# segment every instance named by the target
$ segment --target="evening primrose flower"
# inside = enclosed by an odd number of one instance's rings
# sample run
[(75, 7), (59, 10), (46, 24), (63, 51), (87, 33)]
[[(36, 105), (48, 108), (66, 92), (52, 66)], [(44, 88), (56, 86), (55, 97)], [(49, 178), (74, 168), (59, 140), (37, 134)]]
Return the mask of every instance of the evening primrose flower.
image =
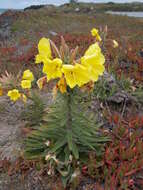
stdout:
[(34, 79), (33, 73), (28, 69), (29, 70), (25, 70), (23, 73), (23, 75), (22, 79), (25, 80), (30, 80), (32, 82)]
[(66, 82), (70, 87), (70, 88), (74, 88), (77, 84), (80, 87), (85, 84), (89, 82), (90, 80), (90, 78), (87, 70), (86, 67), (85, 67), (80, 64), (76, 64), (74, 65), (63, 65), (62, 72), (63, 72), (65, 76)]
[(15, 89), (8, 91), (8, 94), (7, 94), (10, 98), (11, 100), (15, 102), (16, 101), (21, 97), (21, 95), (17, 89)]
[(29, 80), (22, 80), (21, 83), (21, 87), (24, 89), (30, 89), (31, 87), (31, 81)]
[(91, 80), (95, 82), (96, 81), (97, 81), (99, 76), (102, 75), (105, 69), (104, 65), (105, 59), (98, 44), (96, 43), (94, 44), (92, 44), (85, 53), (83, 57), (81, 59), (81, 64), (87, 68), (88, 70), (89, 76)]
[(46, 38), (43, 38), (39, 41), (38, 48), (39, 53), (36, 57), (36, 63), (40, 63), (44, 61), (48, 58), (48, 59), (52, 59), (52, 56), (50, 44), (50, 40)]
[(43, 73), (47, 74), (47, 78), (48, 80), (52, 79), (59, 78), (62, 76), (62, 70), (61, 72), (62, 64), (62, 60), (58, 58), (56, 58), (52, 60), (48, 59), (44, 62)]
[(92, 36), (96, 38), (96, 40), (100, 42), (101, 40), (102, 42), (102, 40), (98, 32), (98, 29), (94, 28), (91, 30), (91, 32)]

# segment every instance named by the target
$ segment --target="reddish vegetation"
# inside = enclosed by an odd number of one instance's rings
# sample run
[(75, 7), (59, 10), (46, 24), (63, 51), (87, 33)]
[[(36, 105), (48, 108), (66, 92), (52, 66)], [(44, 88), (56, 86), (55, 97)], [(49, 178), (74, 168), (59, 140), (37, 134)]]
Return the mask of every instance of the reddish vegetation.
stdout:
[[(122, 119), (118, 114), (113, 114), (113, 116), (107, 118), (110, 124), (114, 125), (114, 129), (110, 134), (111, 142), (107, 145), (104, 156), (99, 165), (98, 166), (92, 157), (90, 164), (93, 163), (92, 166), (94, 169), (88, 171), (89, 166), (83, 168), (83, 173), (87, 175), (88, 174), (92, 175), (92, 176), (96, 175), (97, 180), (99, 180), (99, 184), (96, 186), (97, 190), (107, 189), (114, 190), (115, 188), (120, 189), (143, 189), (143, 181), (142, 177), (143, 173), (143, 140), (142, 142), (143, 136), (143, 116), (135, 116), (130, 118)], [(104, 188), (102, 188), (100, 184), (104, 181)]]
[[(112, 45), (106, 44), (107, 47), (106, 52), (106, 61), (107, 59), (106, 66), (108, 70), (113, 65), (116, 72), (119, 76), (124, 72), (128, 77), (136, 79), (138, 81), (142, 82), (143, 80), (142, 74), (143, 70), (143, 57), (141, 53), (140, 55), (141, 50), (140, 46), (133, 46), (129, 43), (127, 49), (125, 49), (121, 46), (118, 53), (118, 49), (117, 51), (113, 49)], [(10, 70), (11, 68), (10, 64), (14, 62), (15, 68), (20, 68), (21, 65), (23, 69), (23, 64), (26, 65), (34, 62), (34, 59), (37, 52), (37, 44), (35, 43), (31, 44), (27, 39), (21, 39), (18, 45), (16, 46), (11, 46), (1, 47), (0, 50), (0, 55), (1, 59), (0, 63), (3, 69), (3, 65), (7, 65), (7, 70), (11, 71)], [(67, 43), (71, 48), (75, 48), (77, 45), (79, 48), (79, 54), (83, 54), (86, 48), (93, 42), (93, 38), (89, 35), (77, 35), (65, 34), (64, 36), (65, 40)], [(53, 37), (53, 41), (55, 42), (58, 47), (60, 43), (60, 35)], [(118, 57), (119, 52), (121, 54), (118, 60), (118, 63), (115, 63), (116, 57)], [(2, 69), (1, 72), (3, 72)]]
[(121, 122), (118, 121), (121, 119), (113, 116), (112, 121), (115, 123), (117, 123), (117, 127), (112, 131), (112, 136), (111, 134), (112, 141), (108, 147), (106, 148), (105, 159), (104, 172), (107, 172), (106, 181), (105, 179), (107, 187), (110, 183), (110, 189), (114, 189), (114, 187), (119, 186), (122, 188), (126, 186), (126, 187), (130, 187), (135, 188), (136, 185), (143, 188), (142, 183), (140, 183), (139, 176), (137, 176), (137, 172), (142, 171), (143, 173), (143, 151), (142, 153), (143, 145), (142, 139), (143, 137), (142, 127), (143, 125), (143, 116), (137, 116), (133, 118), (128, 118), (125, 120), (121, 120)]

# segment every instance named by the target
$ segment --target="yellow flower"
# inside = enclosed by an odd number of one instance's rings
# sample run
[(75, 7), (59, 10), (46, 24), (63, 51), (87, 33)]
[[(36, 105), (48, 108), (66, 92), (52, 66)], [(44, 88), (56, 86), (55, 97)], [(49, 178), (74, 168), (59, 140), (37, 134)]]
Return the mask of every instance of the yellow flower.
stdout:
[(67, 92), (67, 85), (64, 77), (62, 77), (58, 82), (58, 87), (61, 93), (63, 94)]
[(17, 89), (15, 89), (8, 91), (8, 94), (7, 94), (10, 98), (13, 102), (14, 101), (18, 100), (21, 96), (21, 95)]
[(89, 82), (90, 80), (88, 72), (89, 71), (85, 68), (87, 67), (85, 67), (80, 64), (77, 64), (73, 65), (63, 65), (62, 72), (63, 72), (65, 76), (66, 82), (70, 87), (70, 88), (74, 88), (77, 84), (80, 87), (85, 84)]
[(43, 73), (47, 74), (47, 78), (48, 80), (52, 79), (59, 78), (62, 76), (62, 70), (61, 72), (62, 64), (62, 60), (58, 58), (52, 60), (48, 59), (47, 58), (46, 62), (44, 62)]
[(29, 80), (22, 80), (21, 83), (21, 87), (24, 89), (30, 89), (31, 87), (31, 81)]
[(101, 49), (98, 44), (99, 43), (95, 43), (91, 45), (90, 45), (88, 49), (86, 51), (84, 55), (86, 56), (90, 56), (94, 54), (98, 54), (101, 53)]
[(34, 78), (33, 74), (29, 69), (24, 71), (22, 79), (25, 80), (30, 80), (31, 82), (35, 79)]
[(102, 40), (98, 32), (98, 29), (94, 28), (91, 30), (91, 32), (92, 36), (96, 38), (97, 41), (102, 41)]
[(115, 40), (113, 40), (113, 47), (116, 48), (119, 46), (118, 42)]
[(44, 61), (46, 61), (44, 60), (48, 58), (51, 59), (52, 57), (52, 56), (50, 44), (50, 40), (46, 38), (43, 38), (39, 41), (38, 48), (39, 53), (36, 57), (36, 63), (40, 63)]
[(104, 65), (105, 59), (98, 44), (96, 43), (94, 44), (92, 44), (85, 53), (85, 55), (81, 58), (81, 62), (83, 66), (87, 67), (90, 79), (93, 81), (97, 81), (100, 74), (101, 75), (102, 75), (105, 69)]

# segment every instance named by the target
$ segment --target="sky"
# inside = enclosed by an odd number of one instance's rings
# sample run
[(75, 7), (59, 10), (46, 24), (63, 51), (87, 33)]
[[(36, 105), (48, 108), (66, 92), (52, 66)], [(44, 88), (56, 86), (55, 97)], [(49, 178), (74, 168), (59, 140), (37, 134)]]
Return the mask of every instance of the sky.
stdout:
[[(8, 8), (21, 9), (27, 7), (31, 5), (46, 4), (52, 4), (59, 5), (65, 3), (69, 2), (67, 1), (69, 0), (0, 0), (0, 8)], [(97, 3), (102, 2), (110, 2), (108, 1), (117, 2), (123, 3), (126, 2), (130, 2), (134, 1), (143, 2), (143, 0), (82, 0), (82, 2), (93, 2)]]

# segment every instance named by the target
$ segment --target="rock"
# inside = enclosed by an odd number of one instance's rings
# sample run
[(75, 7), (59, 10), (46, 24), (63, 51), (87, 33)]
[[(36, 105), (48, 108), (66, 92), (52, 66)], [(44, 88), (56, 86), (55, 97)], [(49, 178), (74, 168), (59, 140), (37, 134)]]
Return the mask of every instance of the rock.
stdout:
[(21, 113), (24, 108), (23, 104), (19, 102), (18, 102), (15, 104), (11, 104), (11, 103), (7, 97), (1, 97), (0, 100), (0, 107), (2, 104), (3, 110), (0, 111), (0, 154), (0, 160), (2, 160), (5, 158), (12, 160), (10, 161), (14, 161), (19, 157), (19, 153), (22, 145), (21, 144), (21, 128), (24, 124), (23, 123), (19, 118)]
[(10, 27), (5, 28), (1, 29), (0, 30), (0, 39), (5, 39), (9, 38), (9, 37), (11, 34)]
[(103, 75), (103, 78), (110, 84), (108, 85), (116, 84), (116, 81), (114, 77), (106, 71), (105, 71)]
[(77, 8), (76, 7), (75, 12), (80, 12), (80, 10), (81, 9)]
[[(24, 110), (26, 110), (26, 108), (24, 104), (20, 101), (18, 101), (15, 103), (11, 102), (8, 97), (2, 96), (4, 97), (0, 97), (0, 160), (4, 160), (5, 158), (12, 161), (13, 163), (20, 155), (20, 154), (23, 150), (23, 135), (22, 130), (26, 123), (26, 121), (23, 121), (21, 115)], [(45, 103), (46, 106), (49, 106), (51, 104), (52, 100), (52, 95), (49, 93), (42, 92), (42, 94), (39, 94)], [(31, 100), (28, 100), (27, 104), (31, 104)]]
[(122, 91), (116, 93), (115, 94), (107, 99), (108, 102), (111, 102), (119, 104), (126, 101), (127, 102), (129, 102), (130, 98), (128, 94), (126, 92)]
[(93, 9), (94, 11), (94, 7), (90, 7), (91, 12)]
[(33, 6), (26, 7), (24, 10), (24, 11), (29, 10), (35, 10), (40, 9), (46, 6), (44, 5), (31, 5)]
[(57, 33), (53, 31), (49, 31), (49, 35), (50, 34), (54, 36), (57, 36), (58, 34)]

